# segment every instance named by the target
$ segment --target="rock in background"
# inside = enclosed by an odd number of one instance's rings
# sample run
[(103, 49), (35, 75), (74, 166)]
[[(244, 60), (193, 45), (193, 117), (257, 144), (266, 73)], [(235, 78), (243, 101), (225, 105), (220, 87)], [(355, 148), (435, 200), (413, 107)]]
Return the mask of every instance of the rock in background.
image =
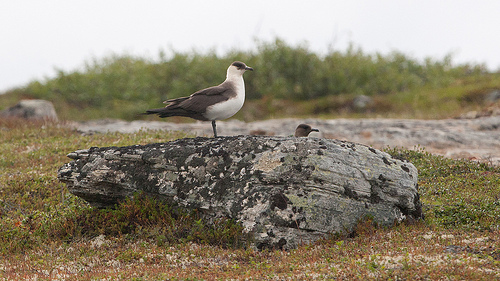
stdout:
[(310, 243), (327, 234), (352, 231), (358, 221), (370, 215), (379, 224), (389, 226), (408, 217), (422, 218), (421, 205), (417, 189), (417, 170), (411, 163), (395, 159), (386, 153), (363, 145), (343, 141), (311, 138), (238, 136), (234, 137), (182, 139), (166, 143), (160, 143), (141, 146), (92, 148), (71, 153), (67, 155), (74, 160), (60, 168), (58, 178), (67, 184), (70, 192), (98, 207), (111, 206), (139, 191), (161, 198), (180, 208), (198, 209), (209, 219), (227, 217), (239, 221), (244, 227), (244, 231), (253, 235), (253, 245), (258, 248), (295, 248), (301, 243)]
[(13, 117), (29, 119), (37, 119), (57, 121), (58, 117), (53, 105), (51, 102), (44, 100), (21, 100), (19, 103), (7, 109), (0, 112), (0, 117)]
[[(413, 119), (290, 119), (275, 119), (245, 123), (234, 119), (216, 122), (219, 135), (242, 135), (255, 134), (281, 136), (292, 136), (298, 124), (305, 123), (319, 129), (320, 133), (312, 132), (310, 136), (351, 141), (371, 146), (380, 149), (387, 147), (403, 147), (409, 149), (413, 149), (418, 146), (423, 147), (429, 152), (457, 159), (470, 159), (500, 166), (500, 115), (470, 119), (421, 120)], [(90, 133), (114, 131), (125, 133), (133, 133), (142, 129), (175, 130), (187, 131), (198, 135), (212, 136), (212, 129), (209, 122), (183, 123), (177, 123), (157, 121), (136, 121), (128, 122), (120, 120), (98, 120), (74, 124), (73, 126), (83, 133)]]

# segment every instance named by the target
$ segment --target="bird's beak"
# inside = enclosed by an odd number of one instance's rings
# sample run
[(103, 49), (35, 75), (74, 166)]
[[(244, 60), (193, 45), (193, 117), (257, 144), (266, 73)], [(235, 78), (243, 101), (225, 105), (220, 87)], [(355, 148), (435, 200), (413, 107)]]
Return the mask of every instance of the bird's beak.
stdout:
[(311, 131), (319, 132), (319, 129), (312, 128)]
[(248, 70), (253, 71), (253, 68), (248, 66), (247, 67), (246, 65), (245, 70)]

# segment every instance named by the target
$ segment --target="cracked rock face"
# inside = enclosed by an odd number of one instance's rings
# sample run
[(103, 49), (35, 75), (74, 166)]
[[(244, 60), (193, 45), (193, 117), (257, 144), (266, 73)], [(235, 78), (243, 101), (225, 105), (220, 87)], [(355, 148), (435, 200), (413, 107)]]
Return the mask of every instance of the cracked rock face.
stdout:
[(363, 145), (343, 141), (309, 138), (281, 137), (238, 136), (217, 138), (192, 138), (141, 146), (91, 148), (74, 152), (67, 155), (74, 160), (60, 168), (58, 178), (67, 184), (70, 192), (86, 200), (94, 206), (101, 207), (111, 206), (139, 191), (161, 198), (180, 208), (199, 209), (209, 218), (228, 217), (243, 223), (244, 231), (252, 234), (254, 247), (292, 249), (303, 243), (310, 243), (327, 234), (351, 231), (360, 219), (370, 216), (379, 224), (389, 226), (408, 217), (421, 219), (422, 213), (417, 187), (417, 170), (411, 163), (394, 159), (386, 153)]

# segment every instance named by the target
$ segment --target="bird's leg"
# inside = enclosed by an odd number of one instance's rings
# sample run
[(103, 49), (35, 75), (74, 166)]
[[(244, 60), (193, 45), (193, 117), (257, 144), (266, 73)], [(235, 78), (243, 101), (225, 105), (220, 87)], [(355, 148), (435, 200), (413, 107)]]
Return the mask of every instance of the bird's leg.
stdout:
[(217, 138), (216, 125), (216, 121), (214, 120), (213, 119), (212, 124), (214, 135), (214, 137)]

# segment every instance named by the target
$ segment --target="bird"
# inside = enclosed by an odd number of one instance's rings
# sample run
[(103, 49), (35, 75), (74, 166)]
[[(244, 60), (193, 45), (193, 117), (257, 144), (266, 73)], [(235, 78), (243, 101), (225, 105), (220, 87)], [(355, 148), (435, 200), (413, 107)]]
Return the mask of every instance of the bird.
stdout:
[(315, 132), (319, 132), (319, 129), (311, 128), (311, 126), (306, 124), (301, 124), (296, 128), (294, 137), (306, 137), (308, 136), (310, 132), (315, 131)]
[(253, 68), (240, 61), (235, 61), (228, 67), (225, 81), (218, 85), (197, 91), (189, 96), (167, 100), (163, 103), (169, 104), (163, 108), (147, 110), (145, 114), (156, 114), (161, 118), (177, 116), (189, 117), (198, 120), (212, 122), (213, 133), (215, 138), (217, 137), (216, 124), (216, 120), (223, 120), (231, 117), (241, 109), (245, 100), (245, 89), (243, 75), (246, 71), (253, 71)]

